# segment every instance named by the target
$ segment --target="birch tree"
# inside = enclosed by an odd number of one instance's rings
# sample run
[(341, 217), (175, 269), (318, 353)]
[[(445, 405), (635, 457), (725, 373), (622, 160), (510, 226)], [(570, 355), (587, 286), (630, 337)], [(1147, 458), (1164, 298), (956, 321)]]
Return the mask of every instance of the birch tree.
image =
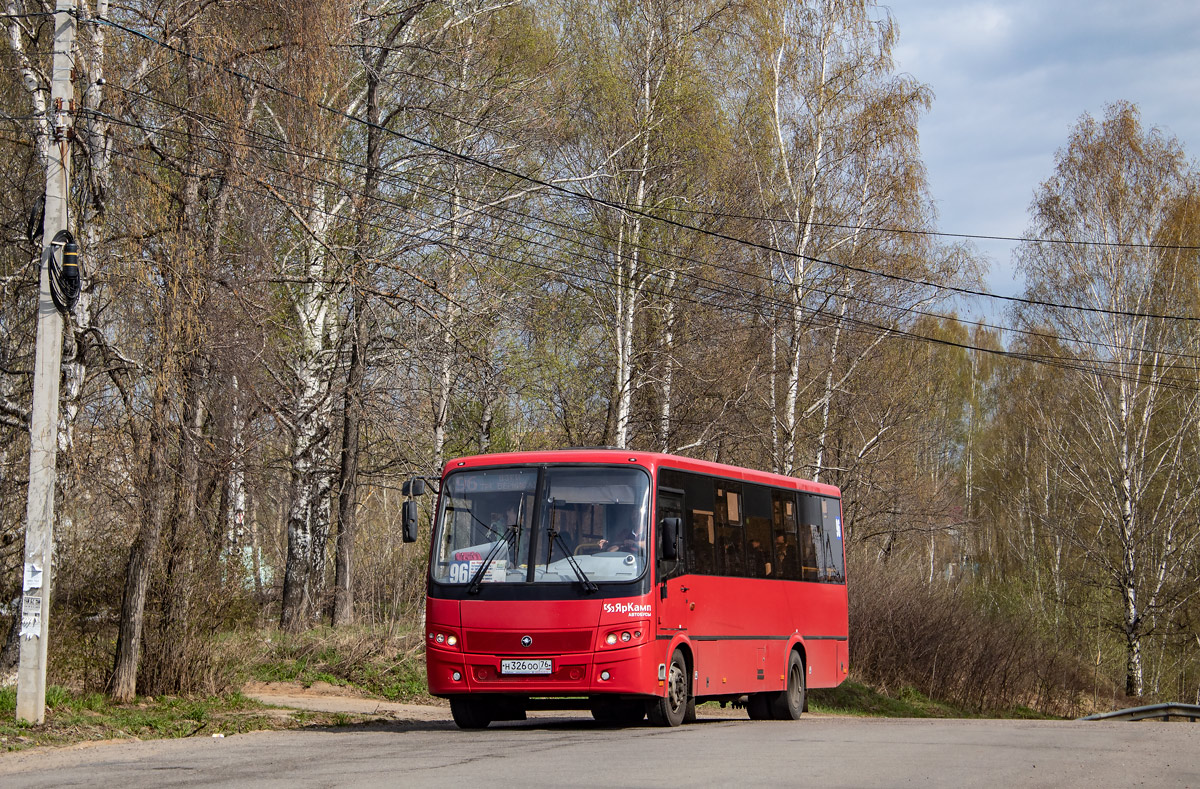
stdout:
[(1181, 225), (1170, 220), (1180, 203), (1196, 200), (1196, 180), (1177, 141), (1155, 128), (1143, 129), (1137, 108), (1121, 102), (1110, 106), (1101, 121), (1085, 114), (1073, 129), (1066, 147), (1058, 151), (1054, 173), (1038, 190), (1031, 208), (1030, 236), (1046, 240), (1026, 244), (1019, 256), (1029, 298), (1082, 305), (1076, 310), (1028, 304), (1017, 313), (1022, 321), (1049, 326), (1062, 340), (1075, 368), (1062, 392), (1066, 407), (1043, 413), (1037, 427), (1039, 439), (1065, 474), (1063, 481), (1089, 508), (1086, 529), (1074, 535), (1089, 562), (1120, 602), (1119, 628), (1125, 644), (1125, 692), (1136, 697), (1144, 693), (1144, 641), (1155, 615), (1171, 604), (1200, 540), (1193, 513), (1198, 492), (1185, 461), (1195, 455), (1200, 400), (1194, 380), (1180, 374), (1180, 336), (1195, 329), (1172, 316), (1186, 306), (1197, 272), (1194, 250), (1180, 249)]
[(677, 200), (692, 197), (681, 188), (691, 163), (686, 151), (711, 144), (711, 140), (686, 141), (689, 123), (699, 117), (707, 124), (712, 113), (704, 108), (719, 92), (705, 82), (710, 76), (697, 67), (716, 51), (715, 40), (731, 6), (720, 2), (693, 3), (670, 0), (639, 2), (567, 3), (564, 10), (565, 42), (574, 59), (581, 121), (579, 139), (566, 166), (583, 181), (579, 187), (598, 200), (584, 203), (581, 213), (588, 237), (585, 255), (596, 261), (602, 287), (592, 287), (597, 325), (606, 325), (610, 334), (613, 376), (606, 434), (613, 445), (627, 447), (633, 435), (634, 397), (646, 382), (639, 365), (642, 350), (637, 347), (637, 322), (647, 305), (649, 288), (661, 278), (670, 284), (670, 251), (653, 242), (665, 238), (652, 216), (666, 214)]
[[(895, 75), (892, 54), (899, 33), (889, 12), (869, 0), (764, 0), (750, 4), (745, 33), (751, 54), (743, 74), (744, 92), (741, 133), (755, 161), (758, 210), (778, 220), (768, 223), (765, 241), (776, 251), (768, 258), (768, 273), (782, 282), (785, 305), (777, 319), (782, 372), (777, 385), (782, 389), (771, 424), (775, 470), (790, 475), (804, 468), (815, 479), (823, 475), (833, 399), (860, 368), (873, 343), (851, 350), (844, 346), (846, 316), (862, 317), (864, 312), (882, 314), (885, 326), (898, 318), (881, 304), (912, 305), (928, 298), (928, 293), (913, 293), (821, 262), (830, 261), (859, 268), (897, 270), (927, 267), (930, 255), (911, 239), (875, 232), (880, 227), (923, 227), (928, 220), (923, 169), (917, 153), (917, 120), (932, 99), (927, 88), (907, 77)], [(809, 463), (803, 460), (802, 423), (818, 419)]]

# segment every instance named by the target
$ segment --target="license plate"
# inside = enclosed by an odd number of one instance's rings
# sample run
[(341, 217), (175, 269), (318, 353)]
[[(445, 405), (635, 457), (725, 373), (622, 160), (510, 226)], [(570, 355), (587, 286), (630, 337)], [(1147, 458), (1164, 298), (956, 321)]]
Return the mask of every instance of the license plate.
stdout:
[(552, 661), (548, 659), (503, 659), (501, 663), (501, 674), (548, 675), (552, 673)]

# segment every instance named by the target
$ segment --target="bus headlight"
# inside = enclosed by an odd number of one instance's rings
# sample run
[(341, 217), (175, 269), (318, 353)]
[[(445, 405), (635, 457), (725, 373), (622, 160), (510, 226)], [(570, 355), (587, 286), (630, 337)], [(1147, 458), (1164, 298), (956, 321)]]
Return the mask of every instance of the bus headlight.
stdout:
[(642, 644), (645, 640), (646, 634), (649, 630), (649, 622), (643, 621), (628, 622), (620, 627), (607, 632), (598, 640), (598, 648), (605, 648), (616, 647), (620, 648)]
[(430, 630), (427, 634), (428, 642), (432, 646), (457, 649), (459, 639), (456, 633), (439, 630)]

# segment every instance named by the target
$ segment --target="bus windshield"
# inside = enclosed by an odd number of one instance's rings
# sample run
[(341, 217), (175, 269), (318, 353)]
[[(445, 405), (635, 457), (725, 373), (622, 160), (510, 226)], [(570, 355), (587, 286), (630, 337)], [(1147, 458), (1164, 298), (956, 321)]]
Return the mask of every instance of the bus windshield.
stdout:
[(445, 481), (434, 538), (432, 577), (435, 582), (452, 584), (622, 582), (640, 578), (647, 564), (646, 539), (649, 515), (649, 478), (645, 471), (632, 468), (551, 466), (539, 477), (538, 469), (526, 468), (464, 470), (450, 474)]

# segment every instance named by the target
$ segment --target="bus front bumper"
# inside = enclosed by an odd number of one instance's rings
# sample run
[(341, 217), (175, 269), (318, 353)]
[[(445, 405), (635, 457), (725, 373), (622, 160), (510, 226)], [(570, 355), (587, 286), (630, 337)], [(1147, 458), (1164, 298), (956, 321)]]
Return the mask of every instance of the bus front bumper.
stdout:
[(481, 655), (442, 649), (429, 645), (426, 654), (429, 689), (433, 696), (447, 696), (468, 693), (490, 693), (559, 696), (624, 694), (629, 695), (663, 695), (664, 682), (659, 679), (662, 650), (652, 643), (597, 652), (556, 655), (550, 657), (551, 674), (511, 674), (502, 672), (502, 660), (523, 657), (518, 655)]

